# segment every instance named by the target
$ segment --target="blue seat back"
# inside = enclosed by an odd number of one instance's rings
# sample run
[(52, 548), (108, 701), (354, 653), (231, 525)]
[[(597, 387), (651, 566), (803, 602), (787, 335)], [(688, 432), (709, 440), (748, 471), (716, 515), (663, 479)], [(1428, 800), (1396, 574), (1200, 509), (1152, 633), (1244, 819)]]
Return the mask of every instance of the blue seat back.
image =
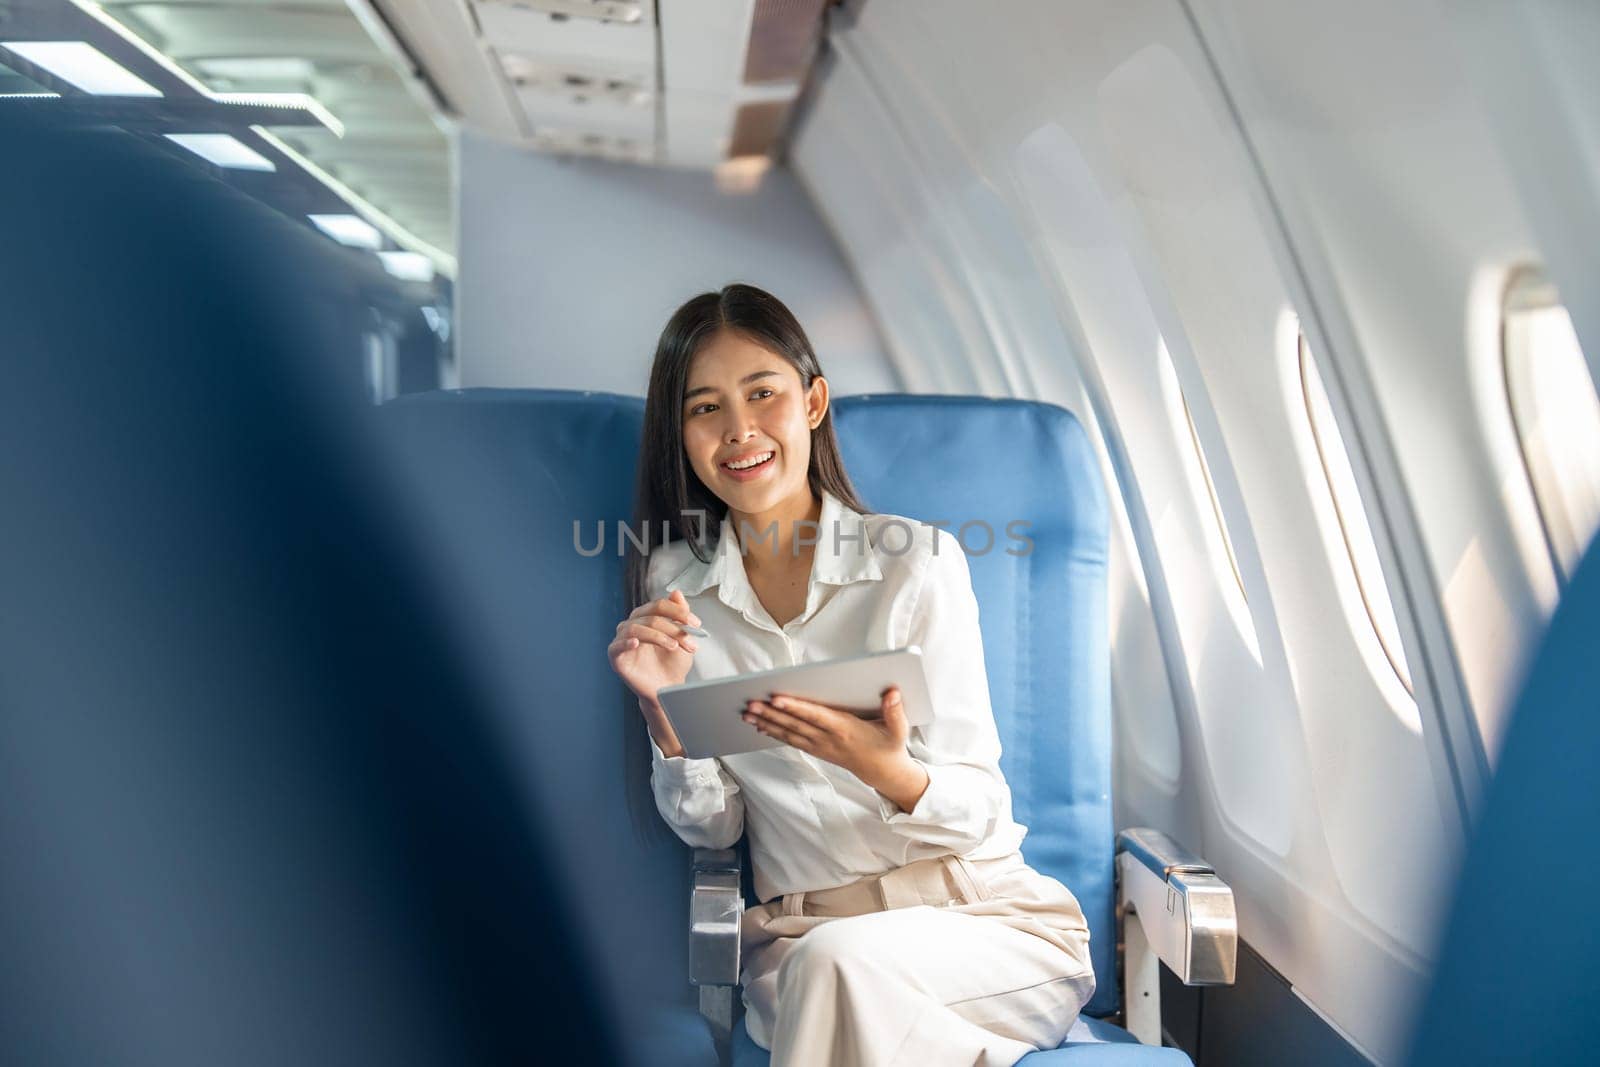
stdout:
[[(927, 521), (946, 520), (963, 541), (979, 606), (992, 704), (1003, 747), (1002, 766), (1012, 790), (1015, 817), (1030, 829), (1022, 848), (1031, 866), (1064, 882), (1078, 898), (1089, 920), (1097, 989), (1085, 1012), (1102, 1016), (1118, 1009), (1116, 984), (1107, 587), (1108, 510), (1101, 474), (1091, 445), (1078, 419), (1064, 409), (1036, 402), (941, 396), (885, 395), (840, 398), (833, 406), (845, 464), (867, 508)], [(1030, 553), (1007, 532), (1013, 522), (1033, 542)]]
[[(404, 396), (380, 410), (418, 506), (419, 552), (459, 615), (451, 621), (504, 716), (498, 725), (507, 764), (526, 789), (524, 818), (547, 827), (551, 842), (548, 866), (578, 904), (579, 939), (595, 968), (630, 1061), (655, 1064), (716, 1062), (708, 1028), (702, 1024), (688, 976), (689, 853), (656, 816), (649, 794), (648, 750), (631, 770), (625, 763), (629, 732), (644, 740), (643, 724), (608, 665), (605, 649), (625, 613), (616, 523), (629, 521), (643, 406), (638, 398), (559, 390), (467, 390)], [(575, 522), (586, 549), (594, 547), (598, 523), (605, 526), (605, 552), (584, 557), (574, 545)], [(634, 790), (646, 823), (634, 821), (628, 791)], [(530, 1006), (541, 995), (528, 989)]]
[[(682, 982), (684, 850), (643, 846), (627, 823), (618, 686), (602, 653), (623, 610), (614, 521), (628, 518), (643, 404), (634, 398), (554, 390), (469, 390), (402, 398), (384, 410), (411, 446), (432, 458), (409, 466), (434, 471), (427, 488), (443, 538), (462, 541), (459, 580), (490, 605), (476, 640), (493, 650), (501, 683), (526, 694), (526, 719), (508, 724), (515, 760), (534, 776), (545, 801), (586, 817), (558, 827), (566, 864), (581, 856), (585, 893), (594, 904), (596, 952), (623, 952), (633, 973)], [(1097, 989), (1089, 1014), (1116, 1010), (1106, 579), (1107, 508), (1099, 469), (1081, 424), (1066, 410), (1039, 403), (956, 397), (872, 396), (840, 398), (834, 408), (846, 464), (868, 508), (924, 520), (948, 520), (965, 545), (982, 619), (985, 659), (1017, 819), (1031, 828), (1023, 850), (1034, 867), (1063, 881), (1079, 897), (1091, 925)], [(583, 559), (572, 544), (574, 519), (592, 546), (596, 521), (612, 525), (605, 554)], [(613, 912), (619, 885), (635, 906), (622, 915)], [(994, 546), (982, 553), (984, 525), (994, 532)], [(1009, 531), (1031, 538), (1030, 552)]]
[(5, 390), (0, 391), (0, 781), (0, 1061), (16, 1064), (176, 1065), (614, 1063), (612, 1032), (592, 1013), (585, 967), (570, 943), (567, 901), (552, 886), (541, 832), (525, 820), (485, 701), (405, 546), (409, 531), (367, 434), (351, 328), (368, 300), (388, 300), (340, 250), (205, 168), (118, 128), (0, 107), (0, 202), (4, 207)]
[(1600, 878), (1600, 790), (1595, 783), (1595, 755), (1600, 752), (1600, 659), (1595, 653), (1600, 627), (1600, 550), (1592, 547), (1563, 596), (1513, 714), (1485, 808), (1466, 861), (1442, 945), (1434, 986), (1425, 1004), (1410, 1060), (1412, 1064), (1509, 1063), (1547, 1064), (1593, 1062), (1594, 1020), (1600, 1016), (1600, 973), (1594, 956), (1600, 925), (1587, 906), (1587, 894)]

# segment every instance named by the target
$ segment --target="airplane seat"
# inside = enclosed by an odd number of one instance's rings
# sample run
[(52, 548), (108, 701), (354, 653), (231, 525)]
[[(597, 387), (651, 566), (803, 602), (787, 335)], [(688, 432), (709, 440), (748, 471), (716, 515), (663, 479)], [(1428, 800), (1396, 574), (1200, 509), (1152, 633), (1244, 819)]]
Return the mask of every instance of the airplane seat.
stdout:
[(833, 407), (846, 466), (864, 502), (873, 510), (949, 525), (964, 547), (980, 610), (984, 659), (1015, 818), (1029, 829), (1022, 851), (1034, 868), (1063, 882), (1076, 895), (1090, 923), (1096, 990), (1085, 1011), (1096, 1017), (1116, 1011), (1119, 999), (1115, 962), (1113, 821), (1111, 807), (1111, 725), (1106, 588), (1108, 508), (1097, 458), (1077, 418), (1059, 407), (1031, 402), (974, 398), (888, 395), (842, 398)]
[(1600, 545), (1592, 545), (1565, 592), (1528, 674), (1510, 723), (1480, 822), (1466, 856), (1454, 904), (1446, 926), (1432, 989), (1424, 1004), (1408, 1061), (1416, 1067), (1466, 1063), (1578, 1063), (1594, 1061), (1594, 1020), (1600, 1016), (1600, 974), (1595, 967), (1595, 947), (1600, 930), (1592, 912), (1565, 904), (1562, 891), (1600, 882), (1600, 791), (1594, 784), (1594, 756), (1600, 749), (1600, 659), (1595, 656), (1595, 634), (1600, 631)]
[[(1137, 1044), (1128, 1032), (1102, 1019), (1118, 1010), (1115, 841), (1111, 801), (1111, 720), (1107, 618), (1108, 504), (1095, 452), (1078, 419), (1063, 408), (1030, 401), (949, 396), (871, 395), (839, 398), (833, 408), (846, 467), (865, 504), (873, 510), (947, 525), (964, 546), (980, 609), (986, 670), (1016, 819), (1030, 829), (1022, 847), (1030, 866), (1063, 882), (1076, 895), (1090, 924), (1096, 990), (1066, 1046), (1024, 1057), (1024, 1064), (1113, 1062), (1188, 1064), (1183, 1052)], [(750, 1040), (741, 1021), (734, 1033), (734, 1064), (765, 1065), (768, 1055)]]
[(0, 805), (0, 1059), (7, 1063), (262, 1067), (290, 1063), (383, 1063), (390, 1067), (614, 1060), (612, 1034), (593, 1009), (586, 958), (572, 950), (566, 899), (551, 886), (542, 827), (523, 812), (483, 695), (404, 548), (409, 532), (375, 462), (343, 311), (364, 280), (324, 238), (149, 140), (100, 125), (99, 112), (41, 113), (37, 124), (0, 107), (0, 200), (6, 219), (0, 283), (6, 306), (6, 388), (0, 391), (0, 590), (0, 774), (6, 797)]
[[(634, 476), (642, 422), (643, 400), (607, 394), (557, 390), (474, 389), (402, 396), (377, 413), (415, 506), (428, 566), (459, 612), (452, 628), (479, 658), (479, 673), (498, 693), (497, 706), (515, 709), (499, 724), (504, 757), (553, 836), (546, 865), (577, 906), (578, 940), (593, 968), (628, 1063), (717, 1064), (717, 1049), (689, 982), (685, 919), (690, 853), (657, 816), (649, 790), (649, 758), (643, 726), (603, 653), (625, 609), (617, 523), (631, 520)], [(627, 766), (628, 732), (636, 732), (638, 763)], [(604, 551), (584, 556), (596, 543), (597, 523), (605, 527)], [(629, 812), (629, 789), (646, 821), (639, 824)]]
[[(583, 939), (609, 976), (617, 1011), (647, 993), (665, 1024), (644, 1027), (628, 1047), (641, 1049), (666, 1032), (695, 1038), (680, 1060), (707, 1053), (689, 1022), (691, 977), (720, 1044), (737, 1063), (765, 1063), (767, 1056), (735, 1022), (738, 914), (746, 901), (748, 864), (738, 850), (695, 852), (693, 895), (686, 895), (688, 849), (644, 840), (628, 823), (622, 800), (630, 788), (648, 788), (648, 765), (624, 767), (625, 729), (639, 729), (601, 652), (623, 610), (615, 519), (628, 519), (643, 405), (638, 399), (556, 390), (470, 389), (398, 398), (380, 412), (405, 447), (404, 463), (427, 505), (421, 528), (451, 549), (444, 580), (465, 589), (478, 614), (460, 627), (493, 660), (498, 682), (518, 694), (526, 716), (506, 725), (511, 756), (549, 810), (584, 812), (559, 831), (558, 865), (589, 907)], [(933, 396), (863, 396), (838, 399), (834, 408), (847, 466), (868, 507), (928, 521), (946, 520), (965, 545), (982, 616), (985, 658), (1016, 816), (1031, 829), (1022, 849), (1033, 866), (1070, 886), (1089, 918), (1097, 989), (1068, 1045), (1025, 1059), (1186, 1064), (1183, 1053), (1142, 1043), (1102, 1018), (1117, 1011), (1117, 869), (1134, 855), (1183, 901), (1182, 875), (1200, 868), (1160, 839), (1115, 838), (1110, 804), (1111, 744), (1106, 588), (1108, 510), (1095, 455), (1079, 422), (1063, 409), (1033, 402)], [(577, 551), (596, 545), (596, 521), (609, 525), (604, 551), (592, 558)]]

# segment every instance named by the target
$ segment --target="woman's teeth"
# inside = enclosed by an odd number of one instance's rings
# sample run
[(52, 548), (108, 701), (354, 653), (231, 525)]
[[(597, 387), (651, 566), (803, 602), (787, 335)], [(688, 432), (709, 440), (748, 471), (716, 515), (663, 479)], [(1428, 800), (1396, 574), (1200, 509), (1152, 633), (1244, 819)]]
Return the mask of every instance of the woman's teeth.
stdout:
[(745, 460), (724, 464), (729, 470), (747, 470), (766, 462), (772, 458), (773, 453), (769, 451)]

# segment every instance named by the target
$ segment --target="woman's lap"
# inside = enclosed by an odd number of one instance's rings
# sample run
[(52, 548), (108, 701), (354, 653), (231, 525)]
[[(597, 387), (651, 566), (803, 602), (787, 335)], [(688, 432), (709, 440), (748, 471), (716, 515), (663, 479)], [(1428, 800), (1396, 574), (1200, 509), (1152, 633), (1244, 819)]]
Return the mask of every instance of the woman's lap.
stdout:
[[(942, 906), (919, 905), (841, 917), (783, 915), (780, 901), (751, 910), (747, 924), (750, 945), (743, 980), (750, 1035), (762, 1047), (771, 1047), (783, 1013), (796, 1012), (806, 1016), (781, 1022), (813, 1028), (832, 1026), (873, 1031), (851, 1038), (865, 1047), (896, 1048), (913, 1060), (911, 1045), (929, 1040), (954, 1053), (952, 1043), (984, 1046), (978, 1061), (1011, 1062), (1031, 1049), (1056, 1047), (1095, 988), (1081, 911), (1061, 884), (1022, 866), (984, 880), (976, 896)], [(862, 1019), (849, 1003), (870, 993)], [(839, 1003), (807, 1003), (818, 998)]]

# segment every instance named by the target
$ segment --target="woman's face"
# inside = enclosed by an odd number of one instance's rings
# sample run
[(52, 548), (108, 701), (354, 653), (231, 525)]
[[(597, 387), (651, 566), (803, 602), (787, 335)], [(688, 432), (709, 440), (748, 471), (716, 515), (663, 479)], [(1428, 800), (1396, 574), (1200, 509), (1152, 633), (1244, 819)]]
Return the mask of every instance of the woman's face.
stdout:
[(817, 376), (809, 390), (802, 388), (799, 373), (787, 360), (735, 331), (721, 330), (694, 356), (690, 365), (683, 408), (683, 439), (690, 465), (704, 484), (733, 510), (748, 514), (764, 513), (809, 490), (807, 476), (810, 460), (811, 432), (825, 414), (829, 395), (825, 379)]

